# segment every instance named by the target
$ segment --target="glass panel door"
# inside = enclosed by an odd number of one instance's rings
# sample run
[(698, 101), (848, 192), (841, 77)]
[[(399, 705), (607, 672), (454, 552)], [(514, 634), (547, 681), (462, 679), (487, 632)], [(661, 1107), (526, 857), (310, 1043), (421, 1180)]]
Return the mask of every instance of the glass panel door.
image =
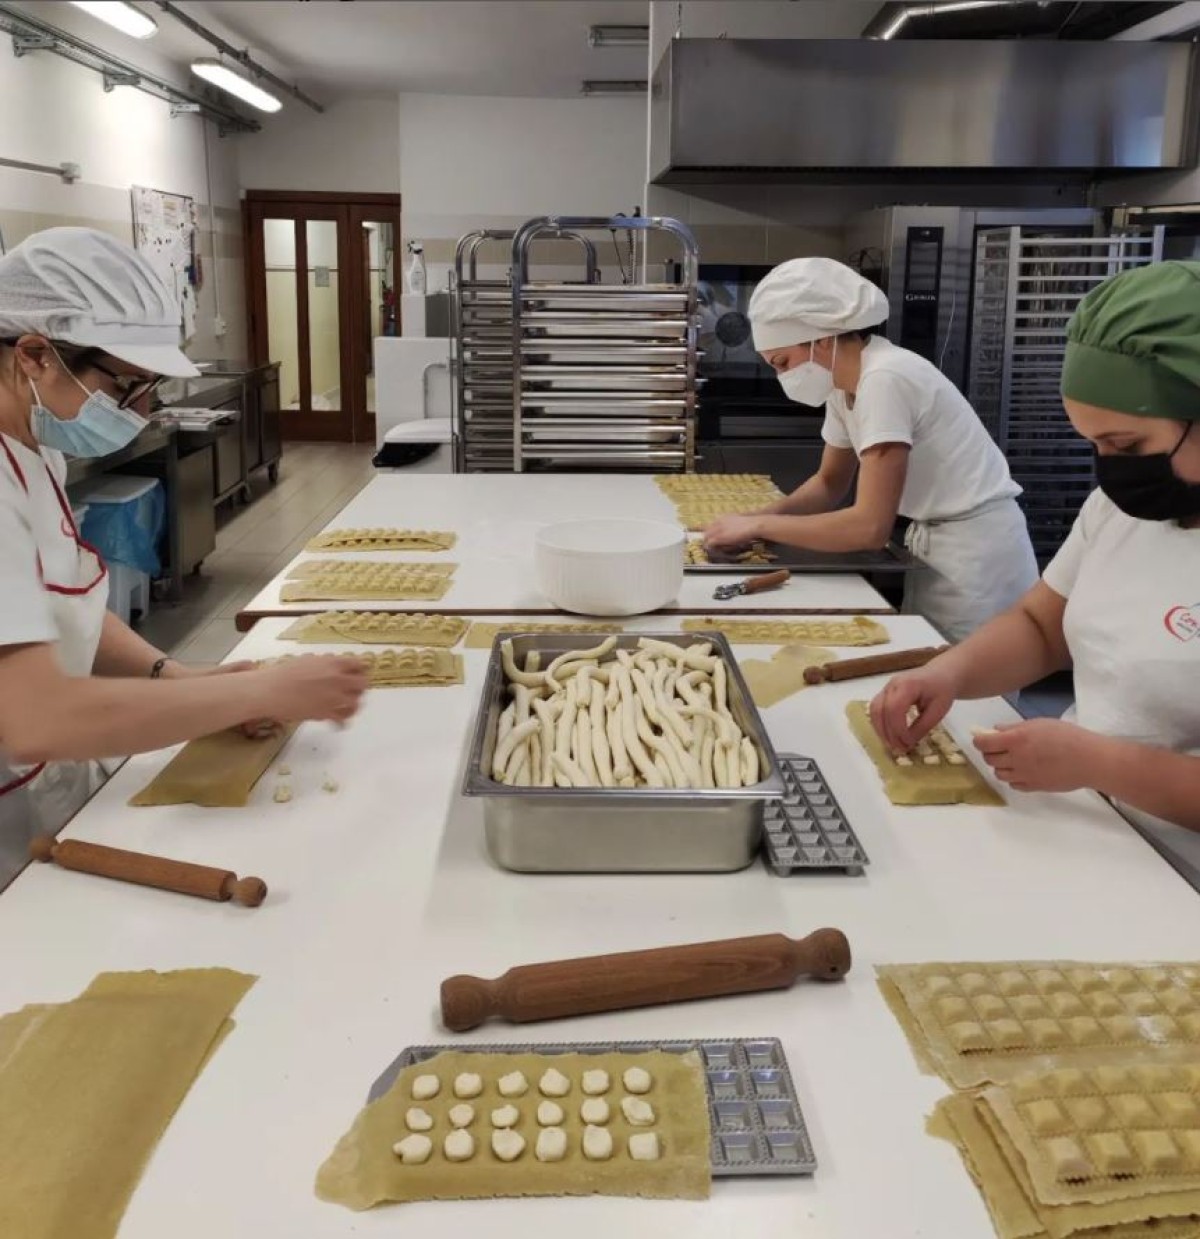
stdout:
[(308, 355), (310, 368), (311, 412), (326, 415), (332, 420), (341, 417), (344, 403), (342, 397), (340, 309), (339, 304), (338, 221), (323, 219), (305, 221)]

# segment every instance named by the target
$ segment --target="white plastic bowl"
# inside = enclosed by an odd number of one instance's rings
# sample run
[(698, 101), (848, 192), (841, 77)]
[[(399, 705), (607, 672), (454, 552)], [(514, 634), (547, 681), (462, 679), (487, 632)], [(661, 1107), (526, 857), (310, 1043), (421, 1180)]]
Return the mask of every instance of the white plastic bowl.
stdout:
[(600, 616), (630, 616), (653, 611), (670, 603), (677, 595), (683, 580), (685, 532), (679, 527), (662, 522), (622, 519), (588, 519), (545, 526), (535, 537), (535, 571), (539, 589), (555, 606), (573, 613)]

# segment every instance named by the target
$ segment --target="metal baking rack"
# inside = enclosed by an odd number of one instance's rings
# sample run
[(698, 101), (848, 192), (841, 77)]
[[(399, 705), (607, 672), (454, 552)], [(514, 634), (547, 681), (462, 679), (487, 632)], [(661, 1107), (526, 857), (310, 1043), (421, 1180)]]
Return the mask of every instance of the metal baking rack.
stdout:
[(788, 1175), (813, 1175), (818, 1165), (781, 1042), (775, 1038), (723, 1038), (691, 1040), (557, 1043), (457, 1044), (406, 1047), (372, 1085), (367, 1102), (375, 1101), (389, 1091), (401, 1071), (445, 1052), (503, 1054), (633, 1054), (660, 1051), (671, 1053), (698, 1052), (704, 1067), (710, 1108), (712, 1174), (716, 1177)]
[(861, 875), (869, 859), (815, 761), (799, 755), (779, 753), (778, 757), (785, 788), (784, 798), (764, 803), (764, 864), (779, 877), (804, 870), (840, 870), (851, 875)]

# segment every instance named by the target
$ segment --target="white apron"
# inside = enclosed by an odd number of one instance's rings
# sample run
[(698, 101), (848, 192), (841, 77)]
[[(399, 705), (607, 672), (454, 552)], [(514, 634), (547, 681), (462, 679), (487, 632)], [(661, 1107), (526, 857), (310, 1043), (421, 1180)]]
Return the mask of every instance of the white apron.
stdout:
[(907, 574), (902, 609), (903, 613), (923, 615), (951, 641), (962, 641), (985, 622), (1011, 606), (1036, 583), (1039, 574), (1024, 515), (1013, 498), (996, 501), (955, 519), (911, 522), (905, 536), (906, 546), (925, 566)]
[[(22, 489), (33, 499), (31, 517), (38, 554), (38, 570), (50, 603), (58, 635), (55, 652), (66, 675), (89, 676), (98, 650), (108, 593), (107, 570), (99, 554), (80, 537), (64, 492), (44, 457), (39, 460), (51, 486), (34, 485), (11, 446), (0, 435), (0, 468), (12, 471)], [(34, 767), (12, 766), (0, 751), (0, 889), (27, 863), (29, 842), (37, 835), (57, 833), (98, 787), (103, 777), (95, 762), (55, 762)]]

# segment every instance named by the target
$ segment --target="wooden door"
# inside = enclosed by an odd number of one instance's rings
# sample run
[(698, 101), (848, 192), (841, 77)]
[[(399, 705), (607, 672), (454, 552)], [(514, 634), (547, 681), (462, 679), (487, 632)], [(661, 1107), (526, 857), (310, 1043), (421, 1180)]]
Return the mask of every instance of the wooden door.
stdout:
[(250, 347), (255, 361), (280, 363), (280, 399), (283, 434), (287, 439), (374, 442), (372, 339), (364, 329), (371, 312), (373, 288), (385, 284), (395, 289), (398, 270), (395, 245), (389, 252), (387, 274), (380, 272), (381, 245), (372, 243), (371, 230), (385, 229), (389, 238), (399, 239), (399, 195), (363, 195), (291, 194), (272, 191), (248, 191), (244, 206)]

